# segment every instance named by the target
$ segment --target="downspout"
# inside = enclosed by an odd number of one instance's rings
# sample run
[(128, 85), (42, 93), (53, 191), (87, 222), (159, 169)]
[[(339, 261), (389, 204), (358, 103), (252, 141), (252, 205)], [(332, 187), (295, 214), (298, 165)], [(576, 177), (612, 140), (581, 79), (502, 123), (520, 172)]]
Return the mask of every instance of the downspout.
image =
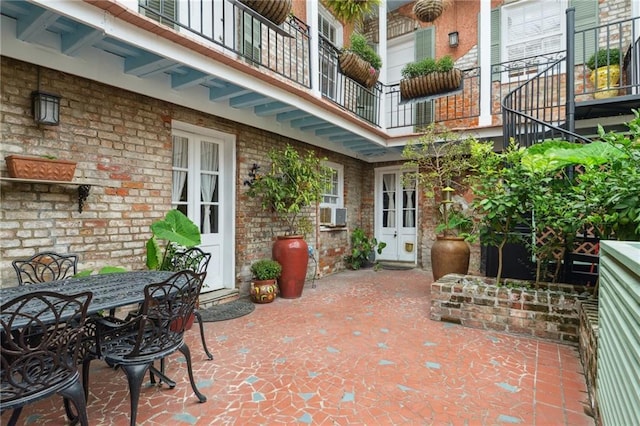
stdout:
[[(575, 131), (575, 8), (571, 7), (566, 10), (566, 125), (569, 132), (568, 137), (568, 142), (575, 142), (575, 138), (573, 134)], [(573, 177), (573, 167), (567, 167), (566, 171), (570, 181)]]

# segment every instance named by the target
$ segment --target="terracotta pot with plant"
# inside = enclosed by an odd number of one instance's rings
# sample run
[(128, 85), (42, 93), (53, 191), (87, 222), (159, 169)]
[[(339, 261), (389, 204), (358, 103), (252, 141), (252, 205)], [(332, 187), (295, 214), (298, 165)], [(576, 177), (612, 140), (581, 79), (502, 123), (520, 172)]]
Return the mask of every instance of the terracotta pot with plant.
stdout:
[(474, 240), (472, 212), (461, 197), (453, 195), (464, 190), (463, 181), (470, 167), (468, 158), (471, 142), (475, 139), (454, 134), (446, 129), (433, 124), (426, 128), (422, 136), (418, 139), (410, 141), (404, 148), (402, 155), (406, 162), (403, 167), (409, 170), (405, 175), (407, 179), (414, 179), (423, 190), (424, 199), (432, 201), (437, 224), (435, 228), (436, 240), (431, 248), (432, 273), (435, 280), (449, 273), (467, 274), (469, 265), (470, 251), (468, 243)]
[(9, 176), (13, 178), (38, 180), (61, 181), (72, 181), (75, 173), (76, 166), (76, 162), (72, 161), (58, 159), (54, 156), (47, 155), (41, 156), (8, 155), (5, 159)]
[(280, 294), (282, 298), (296, 298), (301, 297), (306, 277), (309, 256), (308, 246), (304, 239), (304, 235), (311, 230), (311, 223), (308, 216), (304, 214), (304, 209), (317, 202), (320, 198), (324, 187), (327, 168), (322, 165), (322, 160), (312, 151), (307, 151), (306, 155), (302, 155), (289, 144), (284, 150), (274, 148), (268, 154), (271, 161), (269, 171), (263, 174), (256, 172), (252, 181), (248, 182), (250, 186), (247, 194), (251, 197), (260, 197), (263, 210), (272, 212), (285, 230), (285, 235), (277, 237), (272, 249), (272, 257), (282, 265), (282, 272), (279, 280)]
[(250, 268), (254, 279), (251, 283), (250, 295), (253, 302), (258, 303), (269, 303), (274, 300), (278, 292), (278, 287), (277, 280), (280, 276), (282, 271), (282, 267), (279, 262), (271, 259), (262, 259), (252, 264)]

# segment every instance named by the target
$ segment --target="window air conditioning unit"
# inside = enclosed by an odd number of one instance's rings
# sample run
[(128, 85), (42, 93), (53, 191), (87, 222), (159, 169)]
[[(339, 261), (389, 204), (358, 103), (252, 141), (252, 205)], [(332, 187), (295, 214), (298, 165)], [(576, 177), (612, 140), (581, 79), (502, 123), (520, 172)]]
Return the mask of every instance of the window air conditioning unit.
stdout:
[(346, 215), (347, 213), (345, 208), (323, 207), (320, 210), (320, 224), (324, 226), (333, 227), (346, 227)]

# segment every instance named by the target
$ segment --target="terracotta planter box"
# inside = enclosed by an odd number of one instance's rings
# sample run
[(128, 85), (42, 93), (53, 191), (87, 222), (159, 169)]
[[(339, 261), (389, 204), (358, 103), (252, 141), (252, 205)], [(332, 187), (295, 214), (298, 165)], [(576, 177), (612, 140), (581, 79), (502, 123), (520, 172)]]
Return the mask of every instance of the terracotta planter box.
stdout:
[(13, 178), (41, 180), (62, 181), (71, 181), (74, 176), (76, 166), (76, 162), (56, 159), (49, 159), (42, 157), (36, 157), (17, 155), (10, 155), (5, 158), (9, 176)]

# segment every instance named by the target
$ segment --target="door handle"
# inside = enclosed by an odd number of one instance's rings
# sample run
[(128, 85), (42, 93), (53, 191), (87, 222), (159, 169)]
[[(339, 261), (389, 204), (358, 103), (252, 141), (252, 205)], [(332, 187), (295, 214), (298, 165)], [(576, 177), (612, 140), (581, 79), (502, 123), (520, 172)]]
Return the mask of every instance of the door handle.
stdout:
[(394, 232), (394, 238), (397, 238), (397, 232), (398, 231)]

